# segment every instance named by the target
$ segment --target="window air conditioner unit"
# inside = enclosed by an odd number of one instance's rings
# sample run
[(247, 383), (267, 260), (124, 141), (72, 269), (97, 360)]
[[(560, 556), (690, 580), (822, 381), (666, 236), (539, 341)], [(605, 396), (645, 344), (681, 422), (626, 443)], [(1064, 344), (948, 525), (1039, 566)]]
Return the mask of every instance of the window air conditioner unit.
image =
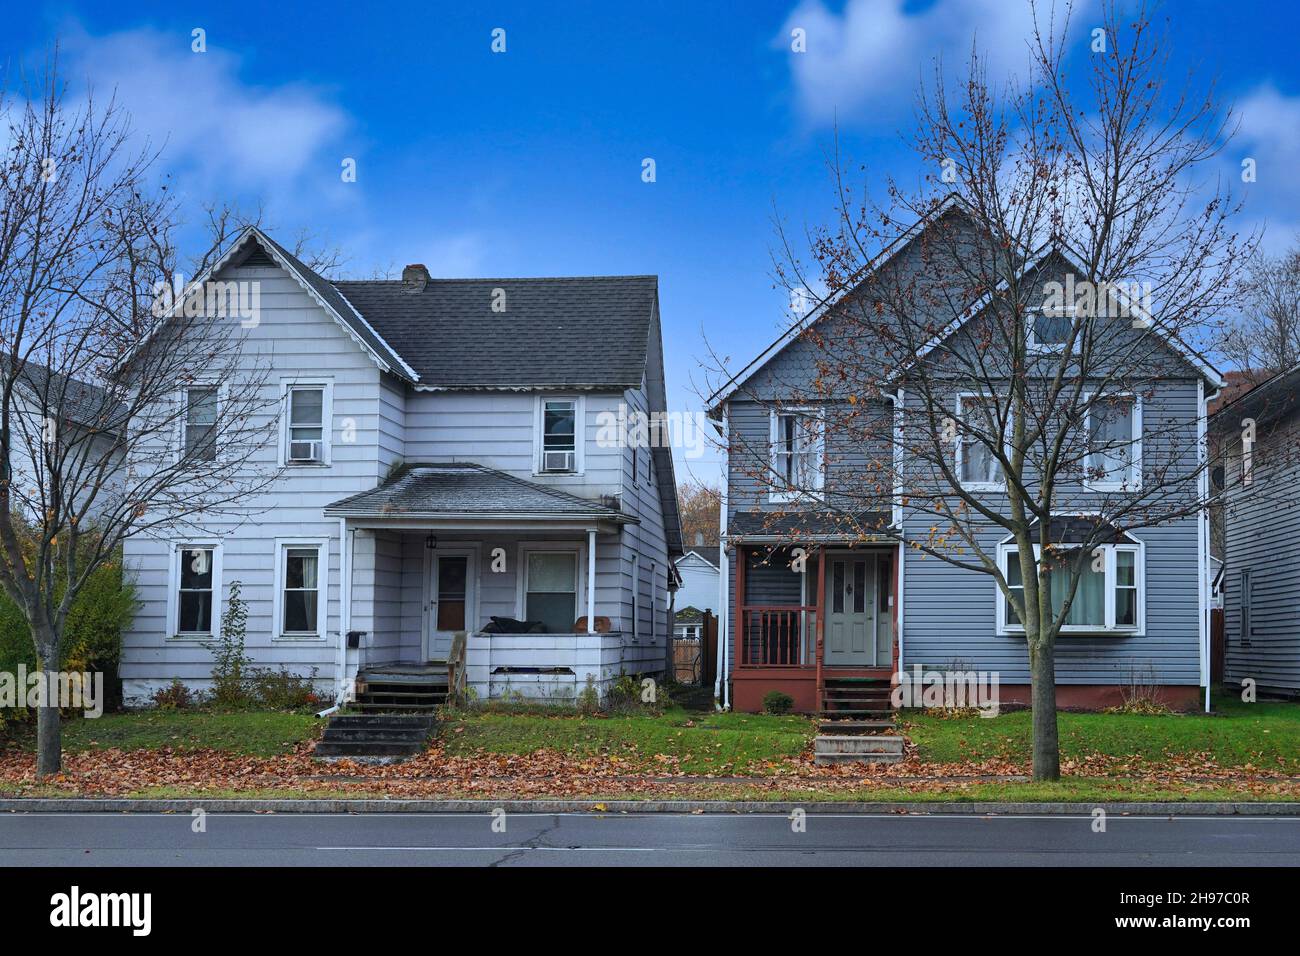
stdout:
[(319, 462), (323, 460), (322, 441), (317, 440), (290, 441), (288, 461), (293, 462)]
[(543, 472), (572, 472), (575, 468), (575, 451), (543, 451)]

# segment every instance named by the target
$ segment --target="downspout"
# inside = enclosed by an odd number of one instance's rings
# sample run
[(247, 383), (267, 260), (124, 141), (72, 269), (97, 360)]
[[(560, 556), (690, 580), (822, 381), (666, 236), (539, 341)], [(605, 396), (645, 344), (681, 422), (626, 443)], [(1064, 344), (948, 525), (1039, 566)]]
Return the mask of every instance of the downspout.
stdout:
[(1198, 381), (1198, 419), (1197, 424), (1198, 446), (1198, 494), (1200, 505), (1197, 516), (1198, 538), (1198, 576), (1199, 632), (1202, 660), (1202, 672), (1205, 688), (1204, 708), (1207, 714), (1211, 709), (1212, 663), (1210, 642), (1208, 578), (1210, 543), (1209, 510), (1208, 403), (1221, 393), (1218, 389), (1206, 396), (1204, 378)]
[(894, 409), (894, 438), (892, 450), (892, 463), (894, 474), (892, 485), (892, 523), (898, 534), (898, 551), (896, 577), (896, 602), (895, 615), (897, 623), (896, 641), (898, 650), (897, 671), (900, 675), (905, 672), (904, 655), (905, 564), (906, 558), (902, 497), (900, 489), (901, 463), (902, 459), (903, 417), (905, 402), (904, 388), (900, 387), (894, 395), (886, 393), (884, 397), (893, 403)]
[(727, 472), (721, 484), (720, 524), (719, 582), (717, 651), (718, 657), (714, 689), (715, 707), (720, 710), (730, 710), (727, 674), (729, 663), (729, 612), (730, 608), (729, 593), (728, 521), (729, 481), (729, 412), (724, 409), (722, 417), (722, 436), (726, 451)]
[(339, 521), (340, 531), (340, 635), (338, 655), (336, 706), (341, 706), (347, 698), (347, 654), (348, 634), (351, 629), (351, 591), (353, 543), (351, 537), (353, 532), (347, 527), (347, 518), (341, 517)]

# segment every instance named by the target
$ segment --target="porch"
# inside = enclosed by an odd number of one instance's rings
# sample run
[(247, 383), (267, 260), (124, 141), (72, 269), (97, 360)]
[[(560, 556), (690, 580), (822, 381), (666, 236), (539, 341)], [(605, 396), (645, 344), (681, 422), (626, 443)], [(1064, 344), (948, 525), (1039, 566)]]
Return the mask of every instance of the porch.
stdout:
[(799, 548), (737, 544), (733, 593), (733, 705), (737, 710), (761, 711), (765, 694), (775, 690), (791, 695), (796, 711), (868, 718), (878, 716), (888, 706), (887, 691), (897, 665), (898, 547), (814, 545)]
[[(474, 699), (526, 698), (573, 699), (590, 683), (601, 693), (621, 671), (663, 670), (650, 641), (629, 639), (623, 626), (622, 526), (631, 520), (612, 508), (471, 464), (412, 467), (376, 491), (337, 503), (326, 511), (340, 518), (343, 541), (342, 619), (347, 640), (342, 693), (377, 685), (397, 688), (407, 671), (424, 675), (436, 671), (445, 675), (456, 637), (466, 688)], [(393, 494), (375, 497), (397, 482), (403, 509), (393, 507)]]

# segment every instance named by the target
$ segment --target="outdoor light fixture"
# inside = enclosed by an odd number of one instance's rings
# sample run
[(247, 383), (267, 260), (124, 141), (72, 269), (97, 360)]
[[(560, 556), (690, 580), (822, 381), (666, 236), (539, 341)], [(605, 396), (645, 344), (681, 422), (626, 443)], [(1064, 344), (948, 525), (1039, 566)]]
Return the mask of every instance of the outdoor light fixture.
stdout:
[(437, 544), (437, 539), (435, 535), (430, 534), (426, 539), (426, 549), (430, 551), (436, 550)]

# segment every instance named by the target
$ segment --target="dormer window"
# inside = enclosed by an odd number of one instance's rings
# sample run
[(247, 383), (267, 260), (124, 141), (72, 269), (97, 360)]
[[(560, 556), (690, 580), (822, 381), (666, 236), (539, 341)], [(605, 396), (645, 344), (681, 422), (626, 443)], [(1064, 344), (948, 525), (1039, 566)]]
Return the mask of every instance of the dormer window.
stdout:
[(581, 445), (579, 438), (582, 411), (580, 398), (541, 398), (538, 407), (538, 431), (536, 472), (540, 474), (574, 474), (581, 472)]

